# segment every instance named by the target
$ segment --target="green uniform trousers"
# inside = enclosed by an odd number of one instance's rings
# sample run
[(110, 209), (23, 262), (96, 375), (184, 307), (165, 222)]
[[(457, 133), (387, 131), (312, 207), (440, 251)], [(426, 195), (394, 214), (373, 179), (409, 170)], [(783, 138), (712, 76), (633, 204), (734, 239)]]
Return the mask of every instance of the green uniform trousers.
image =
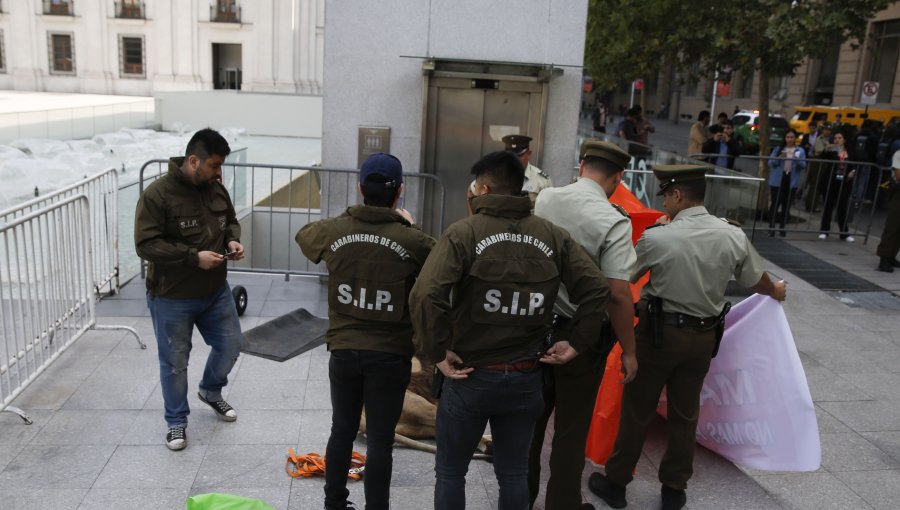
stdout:
[(667, 388), (667, 427), (669, 435), (667, 448), (659, 467), (659, 479), (662, 484), (676, 490), (683, 490), (691, 476), (696, 440), (696, 428), (699, 416), (700, 395), (705, 377), (708, 371), (715, 342), (715, 332), (663, 325), (659, 348), (655, 346), (649, 321), (642, 320), (636, 331), (638, 370), (636, 378), (624, 388), (619, 430), (613, 451), (604, 468), (610, 481), (624, 486), (633, 479), (632, 473), (640, 457), (648, 426), (654, 418), (662, 389)]
[(593, 414), (597, 394), (605, 369), (607, 351), (601, 354), (591, 350), (581, 354), (566, 364), (546, 367), (543, 389), (544, 409), (535, 426), (529, 453), (528, 482), (532, 505), (536, 501), (539, 491), (542, 448), (547, 424), (551, 415), (555, 411), (553, 426), (554, 430), (549, 461), (550, 472), (544, 508), (548, 510), (577, 510), (582, 503), (581, 494), (581, 483), (585, 460), (585, 446)]
[(894, 189), (891, 191), (892, 195), (889, 200), (886, 209), (887, 212), (884, 229), (881, 236), (881, 241), (878, 246), (876, 252), (879, 257), (896, 258), (900, 249), (900, 185), (895, 185)]

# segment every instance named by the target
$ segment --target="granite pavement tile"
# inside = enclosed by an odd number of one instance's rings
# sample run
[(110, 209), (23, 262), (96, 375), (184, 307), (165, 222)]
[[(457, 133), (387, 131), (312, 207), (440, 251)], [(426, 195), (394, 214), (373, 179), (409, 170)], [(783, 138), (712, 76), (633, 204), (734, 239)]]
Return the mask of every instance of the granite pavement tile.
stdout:
[[(290, 491), (290, 501), (287, 508), (290, 510), (317, 510), (323, 507), (324, 499), (324, 477), (311, 477), (307, 478), (294, 479)], [(358, 509), (364, 508), (365, 497), (364, 496), (364, 486), (362, 481), (348, 480), (347, 487), (349, 492), (348, 501), (353, 502)], [(432, 497), (426, 501), (426, 506), (420, 506), (420, 508), (431, 508)]]
[(235, 376), (236, 379), (244, 380), (248, 378), (252, 380), (307, 380), (310, 368), (310, 361), (309, 356), (298, 356), (283, 362), (279, 362), (250, 355), (243, 354), (240, 369)]
[[(56, 411), (46, 410), (26, 410), (26, 414), (32, 419), (33, 423), (29, 426), (17, 415), (11, 412), (0, 412), (0, 444), (8, 445), (23, 446), (27, 444), (50, 422)], [(18, 399), (13, 401), (13, 405), (18, 404)]]
[(874, 399), (881, 400), (900, 400), (900, 374), (894, 373), (853, 373), (849, 374), (842, 374), (841, 377), (849, 381), (855, 386)]
[[(120, 445), (163, 445), (168, 428), (165, 421), (163, 411), (155, 409), (142, 409), (137, 415), (131, 426), (119, 442)], [(189, 417), (187, 436), (189, 445), (205, 445), (209, 444), (220, 426), (231, 425), (221, 421), (211, 413), (195, 413)]]
[(118, 444), (126, 433), (130, 430), (140, 411), (132, 410), (70, 410), (64, 409), (56, 412), (50, 420), (32, 440), (31, 445), (68, 445), (91, 444)]
[(843, 510), (852, 509), (856, 510), (871, 509), (872, 507), (857, 495), (853, 490), (831, 473), (822, 471), (813, 473), (795, 473), (772, 475), (761, 475), (754, 478), (785, 510)]
[[(332, 410), (330, 394), (330, 382), (326, 379), (309, 379), (306, 384), (306, 394), (302, 409), (309, 410)], [(315, 357), (311, 358), (315, 361)]]
[(57, 489), (87, 489), (91, 487), (115, 450), (117, 445), (107, 444), (105, 445), (66, 445), (62, 446), (28, 445), (12, 460), (0, 474), (0, 488), (5, 489), (39, 488), (50, 487)]
[[(100, 365), (79, 387), (77, 391), (65, 402), (63, 409), (141, 409), (159, 380), (159, 366), (156, 360), (108, 356)], [(148, 351), (140, 351), (146, 355)]]
[(844, 433), (822, 434), (820, 438), (822, 453), (822, 467), (832, 472), (841, 471), (862, 471), (884, 469), (900, 469), (900, 464), (876, 446), (855, 432)]
[(870, 505), (877, 510), (896, 510), (900, 501), (900, 470), (883, 470), (877, 471), (842, 472), (835, 474), (840, 480), (849, 486)]
[(900, 431), (886, 431), (882, 432), (861, 432), (860, 435), (882, 451), (891, 456), (896, 462), (900, 462)]
[(895, 402), (887, 401), (858, 401), (856, 402), (823, 402), (819, 405), (833, 416), (852, 429), (858, 432), (867, 432), (900, 430), (900, 408)]
[[(50, 365), (45, 373), (30, 384), (14, 401), (12, 405), (28, 410), (43, 409), (54, 410), (62, 408), (66, 402), (102, 363), (103, 358), (90, 356), (84, 357), (72, 355), (66, 352)], [(45, 375), (52, 372), (53, 376)]]
[(222, 423), (215, 433), (211, 442), (215, 445), (295, 445), (299, 437), (302, 412), (298, 410), (238, 410), (238, 418), (236, 422), (230, 423)]
[(249, 377), (240, 377), (231, 384), (232, 388), (228, 396), (228, 401), (233, 407), (241, 412), (248, 410), (270, 410), (299, 409), (303, 408), (307, 382), (302, 380), (256, 379)]
[(252, 488), (269, 488), (289, 490), (292, 480), (285, 471), (285, 463), (289, 448), (294, 447), (293, 443), (278, 444), (215, 444), (208, 448), (193, 483), (194, 488), (215, 489), (229, 487)]
[(820, 434), (849, 432), (852, 430), (818, 405), (814, 403), (817, 422)]
[(161, 442), (156, 445), (120, 445), (116, 450), (94, 484), (93, 488), (120, 489), (188, 489), (191, 485), (208, 446), (189, 443), (186, 449), (179, 451), (171, 451)]
[(87, 489), (41, 488), (9, 488), (0, 490), (0, 501), (3, 505), (4, 510), (76, 510), (89, 490)]
[(123, 488), (119, 489), (99, 488), (94, 487), (88, 492), (79, 506), (79, 510), (100, 510), (117, 509), (140, 510), (184, 510), (186, 503), (188, 489), (143, 489)]

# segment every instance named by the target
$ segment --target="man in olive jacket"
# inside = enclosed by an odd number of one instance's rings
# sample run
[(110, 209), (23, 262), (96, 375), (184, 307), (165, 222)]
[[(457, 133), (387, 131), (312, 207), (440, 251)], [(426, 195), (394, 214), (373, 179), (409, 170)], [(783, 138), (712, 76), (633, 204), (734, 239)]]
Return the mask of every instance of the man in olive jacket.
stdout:
[(296, 234), (296, 240), (305, 256), (315, 263), (324, 260), (329, 271), (329, 329), (326, 334), (330, 356), (329, 365), (330, 391), (333, 411), (331, 433), (326, 450), (325, 509), (348, 509), (347, 474), (363, 407), (366, 411), (367, 459), (364, 479), (366, 508), (370, 510), (388, 510), (394, 431), (401, 414), (405, 392), (410, 380), (411, 360), (414, 350), (407, 296), (434, 243), (433, 239), (412, 225), (412, 217), (403, 209), (395, 209), (402, 192), (402, 169), (400, 161), (392, 155), (380, 153), (368, 156), (360, 171), (359, 188), (365, 204), (351, 207), (341, 216), (306, 225)]
[(226, 280), (228, 259), (241, 260), (245, 251), (240, 242), (240, 229), (230, 197), (221, 182), (221, 167), (230, 150), (226, 140), (215, 130), (204, 129), (197, 132), (188, 143), (184, 158), (170, 158), (168, 173), (151, 184), (138, 200), (135, 217), (135, 243), (137, 254), (148, 262), (147, 299), (157, 340), (161, 382), (167, 426), (166, 446), (179, 451), (187, 446), (186, 429), (190, 410), (187, 397), (187, 370), (193, 327), (197, 328), (211, 349), (199, 387), (198, 399), (211, 407), (220, 419), (231, 422), (237, 419), (236, 411), (223, 399), (221, 392), (238, 357), (243, 339), (234, 300)]
[[(564, 230), (530, 213), (531, 205), (528, 196), (522, 194), (524, 171), (518, 159), (508, 151), (488, 154), (471, 168), (477, 184), (472, 202), (473, 215), (450, 226), (432, 251), (410, 295), (411, 317), (420, 349), (445, 375), (436, 421), (436, 483), (433, 507), (438, 510), (465, 509), (465, 476), (468, 464), (488, 421), (494, 440), (494, 467), (500, 486), (500, 508), (529, 508), (530, 502), (527, 480), (528, 448), (536, 419), (543, 410), (541, 363), (563, 364), (593, 345), (606, 318), (605, 307), (610, 292), (604, 276), (579, 244)], [(560, 282), (566, 286), (571, 301), (579, 306), (572, 318), (572, 332), (567, 341), (560, 341), (547, 348), (545, 344), (553, 316), (553, 308)]]

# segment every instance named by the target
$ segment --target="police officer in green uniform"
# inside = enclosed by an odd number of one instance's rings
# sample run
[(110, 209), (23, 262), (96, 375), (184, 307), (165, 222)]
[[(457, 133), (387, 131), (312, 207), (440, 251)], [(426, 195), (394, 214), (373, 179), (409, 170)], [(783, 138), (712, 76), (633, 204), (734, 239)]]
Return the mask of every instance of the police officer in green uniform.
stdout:
[(704, 167), (691, 165), (659, 165), (654, 168), (667, 214), (657, 225), (647, 229), (636, 246), (637, 260), (632, 283), (650, 270), (650, 282), (644, 286), (638, 312), (640, 321), (636, 332), (637, 356), (640, 369), (635, 380), (624, 389), (619, 431), (613, 452), (606, 464), (606, 476), (595, 473), (589, 478), (589, 488), (613, 508), (626, 507), (625, 489), (641, 454), (647, 428), (654, 416), (661, 391), (665, 385), (667, 393), (669, 443), (659, 467), (663, 510), (681, 509), (686, 503), (685, 489), (691, 474), (702, 385), (724, 329), (723, 319), (729, 305), (723, 299), (727, 283), (733, 276), (738, 284), (780, 301), (786, 298), (785, 282), (773, 282), (765, 271), (763, 261), (739, 227), (709, 214), (703, 205), (706, 184)]
[[(582, 146), (578, 181), (569, 185), (545, 190), (537, 198), (535, 214), (567, 230), (586, 251), (605, 275), (610, 289), (609, 313), (613, 329), (623, 348), (622, 363), (625, 383), (633, 379), (637, 370), (634, 335), (634, 309), (629, 282), (636, 257), (632, 242), (632, 231), (629, 216), (621, 207), (611, 204), (608, 199), (617, 189), (631, 156), (611, 142), (587, 139)], [(529, 456), (529, 487), (532, 504), (539, 492), (541, 455), (545, 432), (550, 415), (554, 414), (554, 432), (550, 457), (550, 476), (547, 486), (545, 508), (562, 510), (593, 509), (592, 505), (581, 501), (581, 474), (584, 468), (585, 446), (600, 383), (603, 377), (607, 355), (615, 340), (607, 328), (594, 334), (592, 343), (569, 363), (552, 366), (545, 375), (544, 390), (544, 411), (536, 425)], [(561, 286), (554, 307), (553, 340), (567, 340), (570, 320), (578, 308), (570, 302), (566, 287)]]
[(505, 149), (518, 157), (524, 167), (525, 178), (522, 190), (528, 193), (533, 210), (538, 194), (543, 190), (553, 186), (550, 176), (539, 168), (531, 164), (530, 160), (532, 153), (530, 147), (531, 137), (523, 135), (507, 135), (501, 139), (505, 145)]
[(329, 365), (330, 392), (333, 410), (331, 433), (326, 450), (325, 509), (348, 509), (346, 482), (353, 446), (364, 405), (367, 419), (367, 459), (364, 480), (367, 509), (388, 509), (394, 432), (401, 413), (405, 392), (410, 379), (411, 361), (414, 350), (407, 296), (434, 243), (433, 239), (412, 225), (412, 217), (403, 209), (395, 209), (402, 192), (402, 169), (400, 161), (392, 155), (380, 153), (368, 156), (360, 171), (359, 188), (365, 204), (351, 207), (341, 216), (306, 225), (296, 234), (296, 240), (305, 256), (315, 263), (324, 260), (330, 275), (328, 292), (330, 325), (326, 335), (330, 356)]
[[(583, 249), (563, 229), (530, 214), (530, 200), (522, 195), (523, 169), (519, 160), (509, 152), (494, 152), (483, 157), (471, 169), (477, 180), (472, 215), (451, 225), (432, 251), (409, 297), (416, 339), (423, 353), (436, 364), (444, 377), (436, 422), (436, 479), (434, 508), (438, 510), (460, 510), (465, 508), (465, 477), (471, 457), (489, 422), (494, 442), (494, 467), (500, 487), (499, 508), (524, 509), (529, 507), (527, 476), (528, 447), (536, 420), (543, 408), (540, 363), (564, 363), (590, 348), (605, 320), (605, 307), (609, 293), (604, 276)], [(576, 305), (568, 341), (544, 347), (552, 322), (552, 311), (560, 283), (565, 284), (570, 301)]]

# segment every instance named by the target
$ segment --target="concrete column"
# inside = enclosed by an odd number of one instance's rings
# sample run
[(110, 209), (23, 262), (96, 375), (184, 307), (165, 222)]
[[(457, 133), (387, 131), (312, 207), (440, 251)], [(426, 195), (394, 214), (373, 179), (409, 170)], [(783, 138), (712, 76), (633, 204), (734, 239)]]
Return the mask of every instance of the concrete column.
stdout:
[[(39, 91), (44, 89), (43, 77), (49, 67), (47, 52), (42, 52), (40, 48), (47, 48), (46, 33), (38, 33), (35, 5), (28, 5), (15, 9), (8, 9), (9, 25), (10, 29), (4, 33), (5, 41), (7, 65), (7, 72), (12, 75), (12, 87), (17, 90), (34, 90)], [(10, 51), (15, 47), (17, 51)]]
[(111, 49), (107, 43), (108, 25), (108, 2), (98, 1), (80, 1), (74, 3), (76, 16), (80, 19), (82, 30), (77, 31), (75, 39), (77, 75), (82, 77), (81, 86), (81, 91), (86, 93), (107, 94), (111, 92), (111, 84), (112, 76), (107, 65), (109, 54), (118, 55), (118, 43)]

